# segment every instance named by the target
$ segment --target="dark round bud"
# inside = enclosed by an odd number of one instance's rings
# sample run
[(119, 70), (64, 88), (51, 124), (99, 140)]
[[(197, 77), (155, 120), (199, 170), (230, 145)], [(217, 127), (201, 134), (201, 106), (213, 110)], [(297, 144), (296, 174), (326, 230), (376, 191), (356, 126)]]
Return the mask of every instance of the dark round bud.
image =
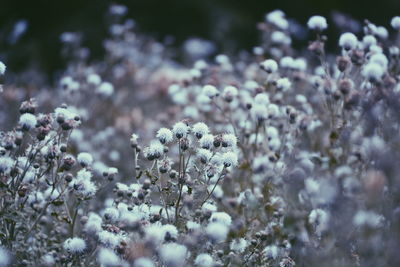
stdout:
[(349, 66), (351, 62), (350, 58), (346, 56), (339, 56), (337, 59), (337, 65), (340, 72), (344, 72)]
[(66, 182), (69, 183), (71, 182), (73, 178), (72, 174), (68, 173), (65, 177)]
[(65, 118), (64, 115), (60, 114), (59, 113), (56, 119), (57, 123), (62, 124), (65, 122)]
[(177, 172), (175, 170), (171, 170), (169, 174), (169, 176), (171, 179), (175, 179), (177, 175)]

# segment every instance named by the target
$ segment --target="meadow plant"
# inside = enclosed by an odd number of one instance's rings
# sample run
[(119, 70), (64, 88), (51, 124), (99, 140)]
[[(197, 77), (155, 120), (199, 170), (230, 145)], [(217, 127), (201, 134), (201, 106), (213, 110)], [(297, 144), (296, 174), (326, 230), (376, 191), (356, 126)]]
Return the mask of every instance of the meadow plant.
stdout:
[[(343, 29), (319, 15), (311, 17), (307, 24), (311, 38), (307, 51), (292, 47), (292, 21), (280, 10), (271, 11), (258, 26), (262, 42), (251, 51), (236, 55), (217, 54), (213, 59), (208, 55), (211, 48), (208, 42), (191, 40), (185, 50), (187, 62), (178, 63), (172, 55), (178, 51), (138, 33), (133, 20), (125, 19), (126, 6), (112, 5), (108, 15), (110, 37), (104, 41), (106, 55), (99, 63), (88, 60), (89, 49), (81, 46), (81, 34), (70, 32), (62, 34), (63, 54), (69, 62), (53, 90), (39, 88), (44, 84), (32, 79), (28, 90), (21, 89), (27, 78), (16, 79), (15, 84), (7, 84), (7, 66), (0, 61), (0, 75), (5, 77), (0, 120), (4, 128), (0, 135), (0, 266), (129, 266), (140, 267), (163, 266), (281, 266), (398, 266), (400, 262), (398, 252), (400, 236), (399, 176), (400, 78), (399, 16), (390, 21), (393, 31), (365, 20), (362, 36)], [(338, 54), (326, 50), (327, 37), (324, 33), (328, 27), (339, 27), (342, 33), (336, 40)]]

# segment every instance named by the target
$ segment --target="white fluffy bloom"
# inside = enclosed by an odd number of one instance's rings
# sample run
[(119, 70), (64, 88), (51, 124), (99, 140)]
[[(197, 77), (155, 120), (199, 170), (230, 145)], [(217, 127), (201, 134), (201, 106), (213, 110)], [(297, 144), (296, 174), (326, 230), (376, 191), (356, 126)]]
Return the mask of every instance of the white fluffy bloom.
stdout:
[(89, 74), (86, 79), (87, 83), (95, 85), (99, 85), (101, 82), (101, 78), (98, 74), (92, 73), (93, 74)]
[(246, 249), (248, 245), (247, 241), (243, 238), (238, 238), (240, 239), (235, 239), (231, 241), (230, 245), (230, 249), (236, 252), (241, 253)]
[(84, 226), (84, 231), (90, 233), (97, 233), (101, 231), (102, 229), (102, 218), (98, 215), (96, 213), (90, 212), (87, 221)]
[(103, 217), (107, 220), (113, 222), (117, 222), (119, 218), (120, 215), (118, 209), (117, 209), (113, 207), (108, 207), (110, 208), (106, 208), (103, 213)]
[(264, 248), (266, 249), (263, 250), (263, 254), (268, 258), (275, 259), (278, 257), (279, 253), (279, 248), (275, 245), (271, 245)]
[(229, 231), (229, 227), (226, 225), (222, 223), (216, 222), (212, 222), (207, 225), (206, 229), (205, 229), (207, 234), (214, 242), (219, 243), (225, 241)]
[(353, 218), (353, 224), (357, 226), (367, 226), (373, 228), (377, 228), (383, 225), (384, 217), (381, 215), (379, 215), (372, 211), (367, 211), (361, 210), (357, 212)]
[(259, 93), (261, 94), (257, 94), (254, 99), (255, 104), (264, 105), (266, 106), (267, 105), (271, 102), (270, 101), (268, 94), (264, 93)]
[(274, 138), (278, 138), (279, 137), (279, 133), (278, 129), (272, 126), (269, 126), (266, 130), (266, 135), (268, 140), (270, 140)]
[(208, 254), (204, 253), (197, 255), (194, 262), (196, 266), (201, 267), (213, 267), (214, 265), (214, 261), (212, 257)]
[(96, 90), (97, 93), (102, 96), (106, 97), (110, 97), (114, 92), (114, 88), (112, 84), (108, 82), (104, 82), (100, 84)]
[(364, 36), (362, 41), (363, 45), (365, 48), (369, 48), (370, 46), (378, 44), (377, 43), (377, 42), (376, 38), (372, 35), (368, 35)]
[(6, 66), (1, 60), (0, 63), (0, 75), (4, 75), (4, 74), (6, 70)]
[(321, 234), (323, 231), (327, 230), (329, 221), (329, 214), (325, 211), (321, 209), (313, 209), (309, 215), (309, 223), (315, 225), (317, 234)]
[(86, 241), (80, 238), (76, 237), (74, 238), (70, 238), (65, 241), (63, 245), (64, 249), (70, 253), (74, 254), (78, 254), (83, 253), (86, 248)]
[(184, 263), (186, 259), (187, 253), (187, 249), (185, 246), (175, 243), (167, 243), (169, 244), (162, 245), (159, 252), (160, 252), (160, 257), (163, 262), (168, 266), (183, 266)]
[(25, 113), (21, 115), (19, 121), (19, 125), (24, 128), (22, 129), (29, 130), (35, 127), (37, 123), (37, 119), (36, 119), (35, 115), (29, 113)]
[(391, 26), (396, 30), (400, 31), (400, 16), (396, 16), (392, 18), (391, 22)]
[(143, 257), (136, 259), (133, 266), (136, 267), (155, 267), (155, 265), (151, 259)]
[(167, 128), (162, 128), (158, 130), (156, 136), (162, 144), (163, 144), (167, 143), (172, 142), (173, 138), (173, 134), (171, 130)]
[(222, 146), (225, 147), (235, 147), (237, 143), (237, 137), (233, 134), (224, 134), (222, 137)]
[(269, 149), (272, 151), (277, 151), (281, 146), (281, 142), (279, 138), (271, 138), (273, 139), (269, 140), (268, 145)]
[(389, 61), (388, 60), (386, 56), (382, 53), (377, 53), (372, 55), (369, 61), (372, 63), (375, 63), (380, 65), (385, 71), (387, 70)]
[(267, 14), (266, 15), (265, 17), (266, 21), (272, 24), (282, 30), (284, 30), (288, 29), (289, 25), (289, 22), (286, 20), (284, 12), (280, 10), (275, 10)]
[(293, 67), (294, 59), (292, 57), (286, 56), (280, 59), (279, 63), (282, 68), (289, 68), (289, 69)]
[(357, 47), (358, 41), (357, 37), (352, 33), (348, 32), (346, 32), (341, 35), (339, 39), (339, 46), (346, 50), (351, 50)]
[(321, 31), (325, 30), (328, 26), (326, 19), (324, 17), (317, 15), (310, 17), (307, 23), (308, 28), (312, 30)]
[(379, 64), (372, 62), (371, 62), (364, 66), (364, 67), (362, 71), (363, 76), (369, 80), (372, 81), (378, 81), (381, 79), (385, 72), (384, 68)]
[(0, 247), (0, 267), (5, 267), (9, 265), (10, 265), (11, 261), (11, 257), (9, 253), (6, 249), (1, 246)]
[(281, 78), (276, 81), (276, 87), (280, 90), (286, 91), (286, 90), (290, 89), (291, 85), (291, 83), (289, 79), (287, 78)]
[(231, 216), (225, 212), (213, 212), (209, 220), (211, 224), (212, 223), (216, 222), (221, 223), (227, 226), (227, 227), (231, 227), (230, 226), (232, 222)]
[(160, 142), (159, 140), (153, 140), (148, 147), (145, 148), (144, 151), (145, 156), (149, 159), (160, 158), (161, 156), (164, 152), (164, 147)]
[(236, 87), (232, 86), (226, 86), (223, 91), (223, 93), (222, 95), (225, 101), (230, 102), (238, 95), (238, 91)]
[(168, 224), (164, 225), (163, 224), (162, 228), (164, 232), (165, 238), (171, 239), (177, 239), (178, 237), (178, 232), (177, 228), (174, 225)]
[(236, 166), (238, 163), (238, 158), (237, 153), (229, 151), (231, 152), (226, 152), (222, 154), (222, 160), (225, 167)]
[(113, 266), (118, 267), (116, 266), (121, 266), (121, 259), (115, 254), (113, 250), (105, 248), (101, 248), (98, 253), (98, 257), (97, 258), (99, 262), (101, 265), (102, 266), (110, 267)]
[(271, 34), (271, 38), (272, 42), (276, 44), (289, 45), (291, 44), (291, 38), (284, 33), (280, 31), (275, 31)]
[(86, 152), (81, 152), (83, 153), (79, 153), (77, 159), (79, 163), (83, 166), (88, 166), (92, 164), (93, 162), (93, 158), (91, 154)]
[(210, 98), (212, 98), (219, 95), (219, 91), (218, 90), (215, 86), (211, 85), (205, 85), (202, 89), (202, 94), (203, 94), (209, 97)]
[(177, 122), (173, 127), (172, 131), (177, 138), (179, 139), (186, 135), (188, 132), (189, 128), (186, 123), (182, 122)]
[(266, 106), (264, 105), (257, 104), (252, 107), (251, 112), (254, 119), (258, 121), (263, 121), (267, 119), (268, 117), (268, 110)]
[(120, 243), (121, 239), (121, 237), (117, 235), (107, 231), (104, 230), (98, 233), (99, 242), (105, 246), (111, 248), (115, 248)]
[(2, 157), (0, 157), (0, 173), (8, 173), (11, 169), (14, 164), (14, 162), (10, 157), (4, 156)]
[(211, 151), (208, 150), (203, 148), (201, 148), (197, 150), (197, 158), (199, 158), (202, 163), (205, 164), (209, 161), (212, 156), (212, 155)]
[(260, 63), (261, 68), (265, 70), (268, 73), (272, 73), (277, 71), (278, 69), (278, 65), (276, 61), (272, 59), (268, 59)]
[(202, 122), (197, 122), (199, 123), (194, 124), (192, 128), (192, 130), (195, 135), (198, 139), (200, 139), (204, 136), (209, 133), (209, 129), (207, 125), (206, 124)]
[(196, 230), (201, 228), (199, 227), (201, 227), (199, 223), (192, 221), (188, 221), (186, 224), (187, 229), (190, 230)]
[(204, 149), (211, 149), (213, 145), (214, 140), (214, 136), (210, 134), (207, 134), (203, 136), (199, 141), (200, 146)]

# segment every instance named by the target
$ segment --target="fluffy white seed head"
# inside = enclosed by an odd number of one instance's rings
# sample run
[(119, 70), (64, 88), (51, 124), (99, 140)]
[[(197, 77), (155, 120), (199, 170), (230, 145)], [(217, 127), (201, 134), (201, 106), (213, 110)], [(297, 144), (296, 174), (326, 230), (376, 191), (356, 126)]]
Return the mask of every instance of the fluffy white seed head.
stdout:
[(261, 68), (267, 72), (268, 73), (273, 73), (277, 71), (278, 69), (278, 65), (276, 61), (272, 59), (268, 59), (260, 63)]
[(167, 128), (162, 128), (158, 130), (156, 136), (162, 144), (169, 143), (173, 141), (173, 134), (171, 130)]
[(364, 67), (362, 71), (363, 76), (369, 80), (372, 81), (380, 81), (385, 72), (384, 68), (380, 65), (376, 63), (372, 62), (371, 62), (364, 66)]
[(213, 223), (209, 223), (206, 228), (206, 232), (210, 239), (215, 242), (218, 243), (225, 241), (229, 231), (229, 227), (222, 223), (216, 222), (211, 222)]
[(233, 251), (240, 253), (245, 252), (243, 251), (247, 248), (248, 242), (243, 238), (239, 238), (231, 241), (230, 245), (230, 249)]
[(209, 220), (211, 224), (212, 223), (216, 223), (215, 222), (223, 224), (229, 228), (232, 222), (231, 216), (225, 212), (213, 212)]
[(236, 166), (238, 163), (238, 158), (237, 153), (229, 151), (231, 152), (226, 152), (222, 154), (222, 160), (225, 167)]
[(233, 134), (224, 134), (222, 137), (222, 143), (223, 147), (235, 147), (237, 143), (237, 137)]
[(86, 80), (87, 82), (88, 83), (94, 85), (99, 85), (101, 82), (101, 77), (97, 74), (93, 73), (88, 75)]
[(211, 85), (205, 85), (202, 89), (202, 94), (203, 94), (209, 97), (210, 98), (212, 98), (219, 95), (219, 91), (218, 90), (215, 86)]
[(76, 237), (74, 238), (69, 238), (64, 242), (63, 246), (66, 251), (72, 254), (78, 254), (83, 253), (86, 248), (86, 241), (80, 238)]
[(21, 115), (19, 121), (19, 125), (24, 128), (22, 129), (29, 130), (35, 127), (37, 123), (37, 120), (35, 115), (29, 113), (25, 113)]
[(6, 70), (6, 66), (1, 60), (0, 63), (0, 75), (4, 75), (4, 74)]
[(385, 71), (387, 70), (389, 61), (388, 60), (386, 56), (382, 53), (377, 53), (372, 55), (369, 61), (370, 62), (379, 64)]
[(98, 254), (97, 258), (99, 263), (103, 266), (111, 267), (111, 266), (115, 267), (120, 266), (121, 263), (121, 259), (115, 254), (113, 250), (106, 248), (101, 248), (98, 253)]
[(328, 26), (326, 19), (324, 17), (317, 15), (310, 17), (307, 23), (308, 28), (312, 30), (318, 31), (322, 31), (326, 29)]
[(136, 267), (155, 267), (155, 265), (151, 259), (145, 257), (141, 257), (141, 258), (136, 259), (133, 266)]
[(93, 162), (93, 158), (91, 154), (86, 152), (81, 152), (83, 153), (79, 153), (77, 159), (78, 161), (83, 167), (91, 165)]
[(172, 131), (177, 138), (179, 139), (185, 136), (188, 132), (189, 128), (186, 123), (182, 122), (177, 122), (173, 127)]
[(9, 253), (6, 249), (1, 246), (0, 247), (0, 267), (5, 267), (10, 265), (11, 263), (11, 257)]
[(394, 29), (398, 31), (400, 31), (400, 16), (396, 16), (394, 17), (393, 17), (391, 21), (391, 25), (393, 28)]
[(194, 124), (192, 128), (192, 131), (197, 138), (200, 139), (204, 136), (209, 133), (209, 129), (207, 125), (206, 124), (202, 122), (197, 122), (199, 123)]
[(196, 266), (201, 267), (213, 267), (214, 265), (214, 261), (212, 257), (209, 254), (203, 253), (201, 254), (200, 254), (196, 257), (194, 262)]
[(280, 90), (286, 91), (291, 88), (291, 83), (289, 79), (287, 78), (281, 78), (276, 81), (276, 87)]
[(159, 252), (161, 260), (167, 265), (165, 266), (174, 267), (183, 266), (184, 263), (186, 259), (187, 253), (187, 249), (185, 246), (175, 243), (167, 243), (169, 244), (162, 245)]
[(352, 33), (348, 32), (346, 32), (341, 35), (339, 39), (339, 46), (346, 50), (351, 50), (357, 47), (358, 41), (357, 37)]
[(204, 149), (211, 149), (213, 147), (214, 137), (214, 136), (210, 134), (207, 134), (203, 136), (199, 141), (200, 147)]

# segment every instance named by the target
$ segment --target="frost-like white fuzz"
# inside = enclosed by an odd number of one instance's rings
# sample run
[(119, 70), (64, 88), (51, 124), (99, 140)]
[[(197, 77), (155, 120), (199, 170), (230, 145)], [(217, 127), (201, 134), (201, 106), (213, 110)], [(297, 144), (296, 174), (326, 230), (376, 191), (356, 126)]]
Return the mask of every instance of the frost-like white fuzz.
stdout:
[(6, 66), (1, 60), (0, 63), (0, 75), (4, 75), (4, 74), (6, 70)]
[(199, 148), (197, 151), (196, 155), (199, 160), (200, 158), (200, 161), (204, 164), (205, 164), (209, 161), (212, 156), (212, 155), (211, 151), (208, 150), (203, 148)]
[(161, 156), (164, 152), (164, 148), (163, 144), (161, 144), (159, 140), (153, 140), (148, 147), (145, 148), (144, 151), (145, 156), (149, 159), (160, 158)]
[(80, 154), (79, 152), (77, 159), (80, 164), (85, 167), (86, 166), (90, 166), (93, 162), (93, 158), (91, 154), (86, 152), (81, 152)]
[(86, 241), (81, 238), (76, 237), (72, 238), (68, 238), (67, 241), (66, 239), (63, 245), (64, 249), (70, 253), (74, 254), (78, 254), (83, 253), (87, 246), (86, 245)]
[(280, 59), (279, 63), (282, 68), (286, 68), (289, 69), (293, 67), (294, 59), (292, 57), (286, 56)]
[(271, 119), (278, 117), (279, 117), (280, 113), (279, 107), (275, 104), (268, 104), (268, 108), (267, 106), (268, 112), (268, 118)]
[(120, 215), (118, 209), (117, 209), (113, 207), (108, 207), (110, 208), (106, 208), (103, 213), (103, 217), (107, 220), (113, 222), (117, 222), (119, 218)]
[(264, 105), (266, 106), (267, 105), (270, 103), (269, 95), (265, 93), (259, 93), (261, 94), (257, 94), (254, 99), (255, 104)]
[(5, 267), (9, 265), (10, 265), (11, 261), (11, 257), (9, 253), (6, 249), (1, 246), (0, 247), (0, 267)]
[(211, 149), (213, 147), (214, 137), (214, 136), (210, 134), (207, 134), (203, 136), (199, 141), (200, 146), (204, 149)]
[(265, 248), (263, 251), (264, 256), (268, 258), (269, 259), (276, 259), (279, 255), (279, 248), (275, 245), (270, 245), (266, 247)]
[(208, 254), (207, 253), (204, 253), (200, 254), (196, 257), (194, 262), (196, 266), (201, 267), (213, 267), (214, 265), (214, 261), (212, 257)]
[(248, 242), (243, 238), (239, 238), (231, 241), (230, 245), (230, 249), (236, 252), (240, 253), (245, 252), (243, 251), (247, 248)]
[(277, 71), (278, 69), (278, 65), (276, 61), (272, 59), (268, 59), (260, 63), (261, 68), (265, 70), (268, 73), (273, 73)]
[(272, 126), (269, 126), (266, 130), (266, 135), (268, 140), (275, 139), (273, 138), (277, 138), (279, 137), (279, 133), (278, 129)]
[(186, 123), (182, 122), (177, 122), (173, 127), (172, 131), (176, 138), (177, 137), (179, 139), (185, 136), (188, 132), (189, 128)]
[(230, 227), (230, 226), (232, 222), (231, 216), (225, 212), (213, 212), (209, 220), (211, 224), (212, 223), (216, 222), (221, 223), (228, 227)]
[(192, 221), (188, 221), (186, 224), (186, 226), (188, 230), (193, 230), (191, 231), (196, 230), (201, 228), (199, 227), (201, 227), (199, 223)]
[(11, 169), (14, 164), (14, 162), (11, 158), (7, 156), (2, 156), (4, 157), (0, 157), (0, 173), (8, 173)]
[(98, 262), (102, 265), (100, 266), (114, 267), (121, 266), (121, 259), (115, 254), (113, 250), (105, 248), (101, 248), (98, 253), (98, 258), (97, 256)]
[(257, 104), (256, 105), (255, 104), (251, 110), (252, 115), (255, 120), (259, 122), (266, 120), (268, 117), (268, 110), (266, 106), (265, 105)]
[(99, 231), (98, 236), (100, 243), (104, 245), (105, 247), (114, 248), (120, 243), (121, 239), (121, 237), (116, 234), (114, 234), (104, 230), (100, 232)]
[(169, 244), (162, 245), (159, 252), (161, 260), (168, 266), (170, 267), (174, 267), (183, 266), (187, 256), (187, 249), (185, 246), (175, 243), (167, 243)]
[(222, 223), (216, 222), (211, 222), (213, 223), (209, 223), (206, 228), (206, 232), (210, 239), (215, 242), (218, 243), (225, 241), (229, 231), (229, 227), (226, 225)]
[(108, 82), (103, 82), (97, 87), (96, 92), (100, 95), (106, 97), (110, 97), (114, 92), (114, 88), (112, 84)]
[(236, 153), (234, 152), (229, 151), (222, 154), (222, 160), (225, 167), (229, 167), (231, 166), (235, 167), (238, 163), (238, 157)]
[(162, 228), (163, 229), (166, 240), (168, 239), (169, 241), (172, 237), (172, 239), (177, 239), (178, 235), (178, 231), (176, 227), (175, 226), (170, 224), (165, 224), (167, 225), (163, 225)]
[(136, 259), (134, 263), (133, 267), (155, 267), (155, 265), (151, 259), (143, 257)]
[(204, 136), (209, 133), (209, 129), (207, 125), (206, 124), (202, 122), (197, 122), (199, 123), (194, 124), (192, 128), (192, 131), (198, 139), (200, 139)]
[(35, 127), (37, 123), (37, 120), (35, 115), (29, 113), (25, 113), (21, 115), (19, 121), (20, 126), (24, 128), (22, 129), (29, 130)]
[(346, 50), (351, 50), (357, 47), (358, 41), (357, 37), (352, 33), (348, 32), (346, 32), (341, 35), (339, 39), (339, 46)]
[(238, 91), (236, 87), (232, 86), (226, 86), (223, 91), (222, 97), (228, 102), (230, 102), (238, 95)]
[(209, 97), (210, 98), (212, 98), (219, 95), (219, 91), (218, 90), (215, 86), (211, 85), (205, 85), (202, 89), (202, 94), (203, 94)]
[(386, 56), (382, 53), (376, 53), (371, 56), (369, 61), (372, 63), (375, 63), (380, 65), (385, 71), (387, 70), (389, 61), (388, 60)]
[(165, 230), (161, 225), (157, 224), (152, 224), (145, 228), (145, 236), (146, 240), (153, 242), (155, 244), (160, 244), (164, 241), (165, 237)]
[(364, 66), (364, 67), (362, 71), (363, 76), (369, 80), (372, 81), (378, 81), (381, 79), (385, 72), (384, 68), (379, 64), (372, 62), (371, 62)]
[(275, 10), (267, 14), (266, 15), (265, 17), (266, 21), (272, 24), (278, 28), (282, 30), (284, 30), (288, 29), (289, 25), (289, 22), (286, 20), (284, 12), (280, 10)]
[(290, 45), (291, 43), (291, 38), (284, 33), (280, 31), (274, 31), (271, 35), (271, 39), (273, 43), (277, 44), (286, 45)]
[(391, 21), (391, 25), (395, 30), (400, 31), (400, 16), (396, 16), (394, 17), (393, 17)]
[(372, 46), (372, 45), (376, 45), (377, 43), (377, 42), (376, 38), (372, 35), (367, 35), (363, 37), (362, 43), (365, 48), (368, 48)]
[(321, 234), (323, 231), (327, 230), (329, 221), (329, 214), (325, 211), (321, 209), (313, 209), (309, 215), (309, 223), (315, 225), (316, 227), (316, 232), (317, 234)]
[(162, 144), (168, 143), (172, 142), (173, 138), (173, 134), (171, 130), (167, 128), (160, 128), (157, 132), (156, 136)]
[(298, 59), (294, 59), (292, 66), (292, 68), (298, 71), (306, 71), (307, 69), (307, 63), (306, 59), (302, 58), (296, 58)]
[(355, 215), (353, 218), (353, 224), (357, 226), (367, 226), (371, 228), (378, 228), (382, 225), (384, 221), (384, 217), (372, 211), (359, 210)]
[(98, 215), (96, 213), (90, 212), (87, 221), (84, 226), (84, 231), (90, 233), (97, 233), (101, 231), (102, 229), (102, 218)]
[(236, 147), (237, 143), (237, 137), (233, 134), (224, 134), (222, 137), (222, 146), (225, 147)]
[(101, 78), (98, 74), (92, 73), (93, 74), (89, 74), (86, 79), (87, 83), (95, 85), (99, 85), (101, 82)]
[(324, 17), (317, 15), (310, 17), (307, 23), (308, 28), (312, 30), (321, 31), (325, 30), (328, 26), (326, 19)]
[(290, 89), (291, 85), (291, 83), (289, 79), (287, 78), (281, 78), (276, 81), (276, 87), (280, 90), (286, 91), (286, 90)]

